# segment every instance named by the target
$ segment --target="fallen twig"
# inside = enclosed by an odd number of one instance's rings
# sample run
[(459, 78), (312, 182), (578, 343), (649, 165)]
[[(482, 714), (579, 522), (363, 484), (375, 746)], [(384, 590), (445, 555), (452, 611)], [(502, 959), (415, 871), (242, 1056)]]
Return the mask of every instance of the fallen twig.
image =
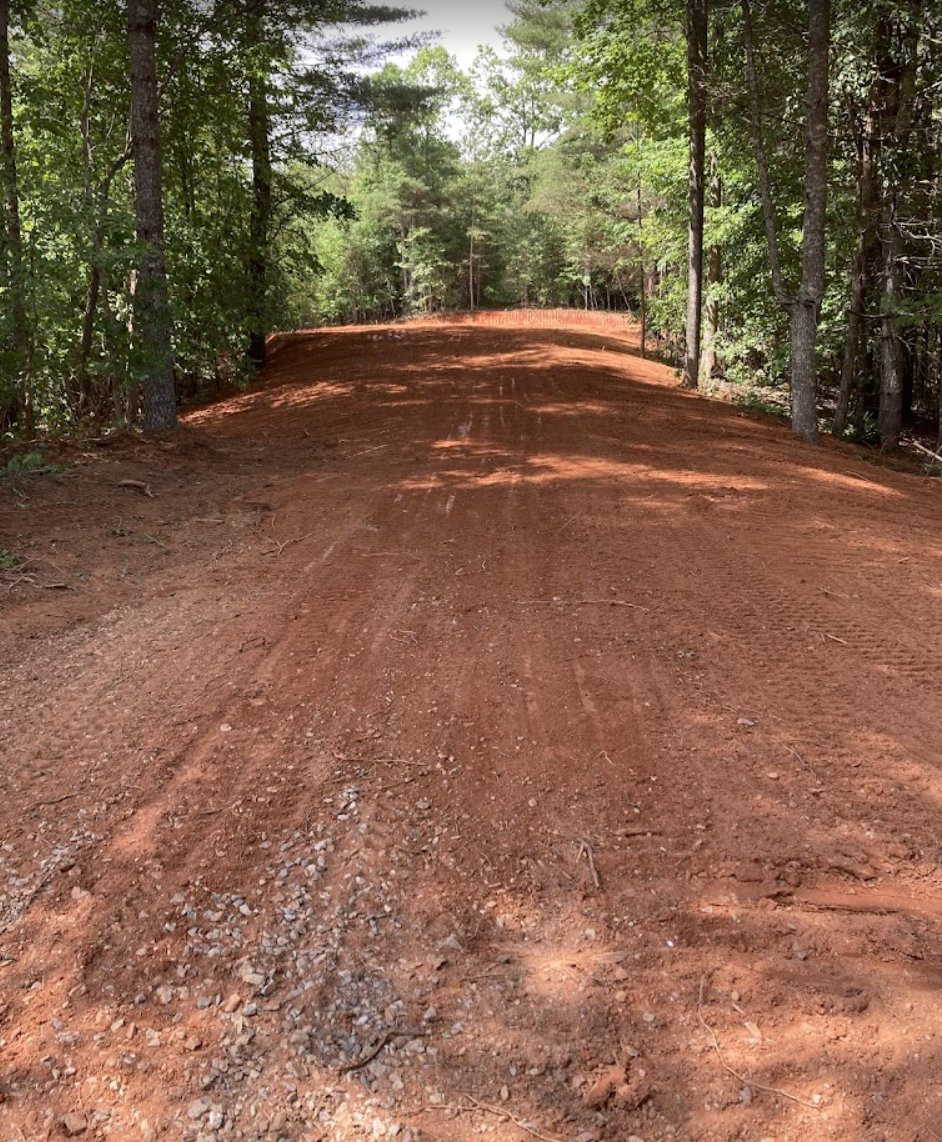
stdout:
[(361, 1069), (374, 1060), (393, 1039), (402, 1037), (413, 1038), (426, 1036), (430, 1033), (427, 1029), (402, 1029), (398, 1030), (388, 1030), (381, 1038), (374, 1048), (355, 1062), (338, 1067), (339, 1073), (344, 1074)]
[(846, 646), (849, 645), (847, 641), (837, 636), (835, 636), (827, 632), (821, 632), (823, 637), (823, 638), (831, 640)]
[(513, 1113), (505, 1108), (495, 1106), (480, 1101), (469, 1095), (463, 1096), (478, 1109), (497, 1115), (510, 1120), (520, 1129), (543, 1142), (559, 1142), (559, 1140), (543, 1134)]
[(813, 766), (793, 747), (783, 743), (785, 749), (793, 755), (800, 763), (804, 767), (809, 771), (815, 780), (820, 783), (820, 778)]
[(578, 843), (580, 851), (580, 856), (585, 855), (588, 862), (595, 887), (597, 890), (601, 890), (601, 881), (595, 863), (593, 850), (591, 845), (585, 838), (579, 838)]
[(229, 552), (233, 548), (234, 544), (232, 540), (229, 540), (225, 546), (225, 547), (214, 553), (206, 565), (211, 566), (223, 555)]
[(291, 545), (303, 542), (312, 537), (312, 533), (290, 539), (280, 542), (276, 541), (276, 547), (260, 553), (263, 555), (269, 555), (276, 554), (280, 556), (284, 549)]
[(914, 440), (912, 443), (915, 448), (926, 455), (941, 463), (942, 463), (942, 455), (929, 449)]
[(389, 446), (385, 444), (380, 445), (369, 448), (356, 453), (346, 454), (344, 458), (355, 458), (387, 447)]
[(148, 484), (142, 481), (131, 479), (123, 479), (118, 481), (116, 486), (120, 488), (128, 488), (138, 490), (144, 495), (149, 498), (155, 498)]
[(540, 604), (581, 605), (598, 605), (621, 606), (641, 610), (647, 612), (649, 609), (639, 604), (617, 599), (570, 599), (555, 598), (551, 599), (518, 599), (513, 601), (521, 605)]
[(700, 983), (697, 1010), (698, 1020), (707, 1032), (711, 1040), (712, 1045), (723, 1068), (733, 1077), (745, 1087), (776, 1094), (805, 1107), (816, 1110), (821, 1110), (820, 1105), (804, 1099), (780, 1088), (770, 1086), (758, 1083), (742, 1075), (732, 1068), (726, 1060), (721, 1049), (716, 1033), (703, 1016), (703, 1000), (706, 982), (706, 977), (702, 976)]

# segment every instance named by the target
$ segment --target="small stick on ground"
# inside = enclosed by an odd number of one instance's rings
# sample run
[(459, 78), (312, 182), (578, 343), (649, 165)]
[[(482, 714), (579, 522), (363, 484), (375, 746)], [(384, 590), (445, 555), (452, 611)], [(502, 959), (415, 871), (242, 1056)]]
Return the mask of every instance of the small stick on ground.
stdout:
[(922, 445), (917, 441), (913, 441), (912, 444), (918, 450), (938, 462), (942, 462), (942, 455), (927, 448)]
[(698, 1020), (707, 1032), (711, 1040), (712, 1045), (723, 1068), (733, 1077), (744, 1086), (769, 1093), (776, 1094), (790, 1101), (810, 1109), (819, 1110), (823, 1108), (819, 1105), (804, 1099), (780, 1088), (765, 1085), (745, 1077), (732, 1068), (726, 1060), (721, 1049), (716, 1033), (703, 1016), (703, 1001), (706, 982), (706, 976), (701, 977), (697, 1009)]
[(231, 539), (223, 548), (213, 554), (207, 564), (208, 566), (212, 566), (221, 557), (229, 552), (233, 548), (234, 544)]
[(845, 645), (849, 645), (847, 641), (843, 639), (833, 635), (827, 632), (822, 632), (823, 638)]
[(559, 1142), (559, 1140), (538, 1131), (516, 1115), (505, 1108), (495, 1106), (480, 1101), (469, 1095), (463, 1096), (478, 1109), (491, 1113), (510, 1120), (520, 1129), (543, 1142)]
[(568, 605), (598, 605), (619, 606), (637, 609), (647, 612), (648, 608), (642, 605), (618, 599), (518, 599), (513, 601), (520, 605), (542, 604), (547, 605), (553, 604)]
[(75, 797), (76, 793), (69, 793), (54, 799), (35, 802), (32, 803), (35, 808), (47, 807), (57, 805)]
[(820, 778), (813, 766), (793, 747), (786, 744), (783, 747), (794, 756), (799, 761), (802, 766), (808, 770), (816, 782), (820, 783)]
[(285, 548), (292, 545), (303, 542), (312, 537), (313, 532), (281, 542), (276, 541), (276, 547), (260, 553), (262, 555), (270, 555), (274, 554), (280, 556)]
[(401, 1029), (399, 1030), (388, 1030), (381, 1038), (373, 1049), (356, 1061), (339, 1067), (338, 1072), (342, 1074), (350, 1073), (363, 1068), (373, 1061), (392, 1040), (399, 1037), (416, 1038), (429, 1035), (429, 1031), (425, 1029)]
[(579, 838), (578, 843), (580, 852), (580, 856), (585, 855), (587, 859), (596, 890), (601, 890), (601, 881), (595, 863), (593, 850), (591, 844), (585, 838)]
[(131, 479), (123, 479), (118, 481), (116, 486), (120, 488), (126, 488), (138, 490), (145, 496), (149, 498), (155, 498), (148, 484), (142, 481)]

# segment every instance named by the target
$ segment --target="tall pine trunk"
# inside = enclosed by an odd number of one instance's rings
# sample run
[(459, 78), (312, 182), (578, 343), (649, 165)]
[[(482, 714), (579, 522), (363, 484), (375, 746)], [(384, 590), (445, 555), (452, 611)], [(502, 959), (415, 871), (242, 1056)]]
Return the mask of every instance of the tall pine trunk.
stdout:
[[(252, 202), (250, 228), (249, 278), (249, 357), (259, 369), (267, 362), (269, 255), (272, 211), (272, 171), (269, 98), (265, 73), (257, 66), (253, 69), (249, 82), (248, 134), (252, 172)], [(249, 0), (249, 29), (252, 47), (261, 52), (265, 41), (265, 0)]]
[[(704, 300), (704, 325), (700, 369), (703, 380), (709, 382), (716, 368), (716, 342), (719, 329), (719, 300), (717, 293), (722, 280), (722, 253), (719, 245), (714, 243), (710, 248), (707, 258), (707, 276)], [(711, 153), (710, 180), (710, 207), (718, 210), (722, 204), (722, 183), (719, 173), (716, 152)]]
[(129, 22), (131, 101), (131, 133), (134, 163), (135, 208), (137, 240), (142, 249), (134, 288), (134, 350), (142, 380), (143, 427), (146, 432), (168, 431), (176, 427), (176, 403), (173, 369), (171, 312), (169, 308), (166, 271), (157, 71), (156, 66), (156, 0), (128, 0)]
[(899, 332), (898, 312), (902, 300), (904, 243), (899, 221), (900, 208), (909, 176), (906, 151), (911, 131), (917, 63), (919, 0), (911, 0), (909, 18), (902, 32), (899, 54), (903, 59), (888, 57), (882, 64), (884, 117), (881, 152), (883, 163), (883, 198), (880, 223), (882, 282), (880, 313), (880, 381), (878, 429), (882, 445), (888, 448), (898, 447), (902, 426), (903, 396), (903, 348)]
[(824, 290), (827, 185), (828, 179), (828, 124), (830, 0), (809, 0), (808, 61), (809, 65), (805, 149), (805, 195), (802, 234), (802, 274), (795, 306), (791, 316), (792, 338), (792, 428), (798, 436), (811, 442), (817, 441), (817, 333), (819, 313)]
[(824, 282), (828, 141), (827, 131), (829, 75), (830, 0), (808, 0), (808, 77), (805, 140), (804, 206), (802, 233), (801, 278), (796, 296), (789, 297), (784, 290), (771, 194), (771, 185), (763, 140), (750, 2), (741, 0), (743, 15), (753, 137), (774, 292), (777, 299), (790, 316), (791, 422), (793, 433), (812, 444), (818, 440), (816, 388), (817, 370), (817, 327)]
[(2, 155), (2, 171), (5, 224), (7, 285), (10, 293), (10, 309), (13, 367), (12, 417), (30, 436), (35, 430), (35, 419), (31, 387), (31, 345), (25, 297), (25, 271), (19, 203), (15, 140), (12, 106), (12, 84), (9, 37), (9, 0), (0, 0), (0, 151)]
[(706, 75), (707, 67), (708, 11), (707, 0), (687, 0), (688, 117), (689, 136), (688, 206), (689, 212), (687, 308), (686, 313), (685, 361), (682, 383), (687, 388), (697, 388), (700, 355), (703, 285), (703, 238), (705, 187)]
[(858, 155), (856, 225), (857, 247), (851, 272), (851, 285), (840, 383), (832, 425), (832, 433), (839, 436), (846, 430), (855, 381), (861, 370), (861, 363), (866, 343), (867, 326), (865, 313), (870, 283), (870, 262), (874, 238), (874, 210), (876, 199), (876, 173), (874, 164), (875, 126), (877, 114), (877, 90), (874, 86), (858, 143)]

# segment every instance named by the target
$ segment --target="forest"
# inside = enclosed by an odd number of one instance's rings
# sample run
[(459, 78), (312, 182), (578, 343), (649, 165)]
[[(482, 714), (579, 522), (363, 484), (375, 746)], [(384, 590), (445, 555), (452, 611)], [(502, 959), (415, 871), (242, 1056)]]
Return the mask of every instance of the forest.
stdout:
[(434, 42), (396, 30), (412, 11), (351, 0), (129, 0), (129, 4), (80, 1), (0, 0), (0, 125), (4, 208), (0, 265), (0, 422), (8, 437), (136, 425), (160, 431), (174, 426), (177, 407), (252, 380), (274, 331), (488, 308), (560, 306), (623, 311), (640, 324), (644, 349), (677, 367), (683, 384), (787, 415), (798, 435), (813, 441), (821, 430), (892, 450), (907, 433), (935, 443), (942, 415), (942, 12), (924, 0), (874, 3), (686, 0), (509, 0), (502, 53), (483, 47), (467, 71)]

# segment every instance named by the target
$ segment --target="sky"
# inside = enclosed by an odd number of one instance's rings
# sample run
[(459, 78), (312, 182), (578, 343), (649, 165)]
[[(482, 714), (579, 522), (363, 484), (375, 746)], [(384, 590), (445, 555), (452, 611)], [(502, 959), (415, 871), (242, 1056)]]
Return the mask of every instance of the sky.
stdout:
[(457, 57), (459, 65), (466, 68), (472, 61), (479, 44), (486, 43), (499, 50), (501, 41), (495, 27), (509, 24), (511, 17), (502, 0), (399, 0), (403, 5), (424, 9), (427, 15), (416, 21), (397, 26), (396, 31), (404, 30), (408, 32), (435, 30), (441, 32), (441, 42), (450, 54)]

